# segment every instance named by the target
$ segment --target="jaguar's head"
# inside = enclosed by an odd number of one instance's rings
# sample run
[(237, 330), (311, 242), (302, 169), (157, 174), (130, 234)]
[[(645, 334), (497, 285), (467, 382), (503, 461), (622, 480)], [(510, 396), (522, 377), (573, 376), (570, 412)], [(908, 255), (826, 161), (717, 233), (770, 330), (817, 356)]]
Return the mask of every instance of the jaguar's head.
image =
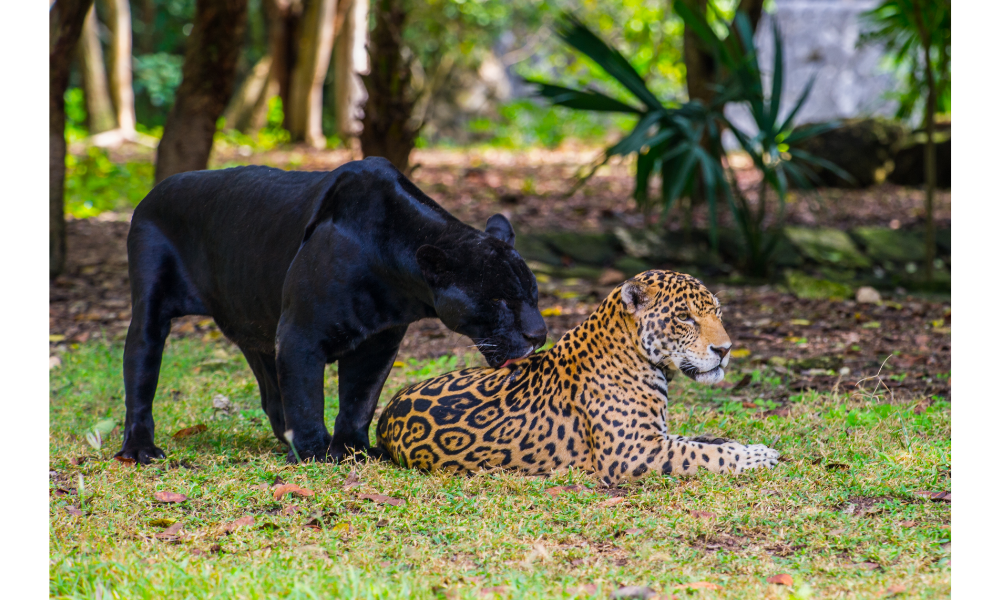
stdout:
[(732, 343), (722, 323), (720, 305), (717, 298), (698, 280), (688, 275), (668, 271), (652, 270), (640, 274), (622, 284), (620, 288), (622, 308), (635, 325), (634, 338), (638, 351), (647, 361), (668, 372), (680, 371), (697, 382), (711, 384), (722, 381)]

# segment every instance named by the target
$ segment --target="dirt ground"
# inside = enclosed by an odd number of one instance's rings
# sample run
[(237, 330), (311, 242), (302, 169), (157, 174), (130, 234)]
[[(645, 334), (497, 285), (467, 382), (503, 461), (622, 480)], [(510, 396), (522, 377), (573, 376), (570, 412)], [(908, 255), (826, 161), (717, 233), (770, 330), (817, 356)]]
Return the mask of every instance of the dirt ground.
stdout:
[[(880, 372), (883, 383), (903, 398), (950, 397), (950, 303), (944, 298), (931, 299), (900, 293), (883, 298), (882, 304), (860, 304), (854, 301), (800, 300), (773, 287), (730, 287), (717, 282), (705, 281), (724, 304), (724, 321), (737, 350), (750, 351), (736, 363), (741, 370), (765, 362), (785, 378), (784, 393), (849, 385)], [(631, 199), (632, 181), (625, 164), (602, 168), (588, 184), (568, 198), (562, 197), (573, 185), (576, 170), (597, 155), (592, 149), (552, 151), (534, 150), (524, 152), (423, 150), (415, 152), (413, 181), (459, 219), (481, 228), (492, 213), (505, 212), (520, 233), (572, 229), (582, 231), (608, 230), (615, 225), (640, 226), (644, 218)], [(89, 220), (71, 220), (68, 224), (68, 271), (50, 283), (50, 338), (53, 349), (98, 338), (122, 339), (130, 321), (130, 307), (126, 247), (129, 214), (107, 213)], [(839, 227), (866, 225), (915, 228), (922, 218), (922, 191), (885, 184), (865, 190), (819, 190), (820, 203), (801, 197), (788, 208), (790, 223)], [(583, 320), (614, 287), (578, 280), (545, 280), (540, 279), (540, 302), (553, 340)], [(449, 331), (437, 321), (427, 320), (412, 324), (400, 351), (400, 359), (475, 353), (470, 340)], [(253, 157), (256, 162), (306, 169), (331, 169), (350, 158), (349, 153), (294, 150)], [(187, 316), (175, 321), (171, 334), (216, 339), (221, 335), (208, 318)], [(939, 226), (950, 227), (950, 192), (939, 192), (936, 219)], [(752, 172), (740, 171), (741, 185), (752, 186)], [(706, 219), (703, 213), (695, 211), (695, 226)], [(228, 163), (226, 155), (215, 162)]]

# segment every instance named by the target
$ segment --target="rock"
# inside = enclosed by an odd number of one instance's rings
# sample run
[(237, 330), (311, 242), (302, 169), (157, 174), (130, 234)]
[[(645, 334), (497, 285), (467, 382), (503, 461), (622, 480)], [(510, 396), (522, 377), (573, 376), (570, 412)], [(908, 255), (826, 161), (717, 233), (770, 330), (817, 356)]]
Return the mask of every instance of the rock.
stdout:
[(622, 272), (626, 277), (630, 277), (650, 269), (650, 265), (641, 259), (630, 256), (619, 258), (613, 265), (615, 269)]
[(855, 298), (858, 303), (867, 304), (877, 304), (881, 302), (881, 297), (878, 291), (871, 287), (867, 286), (862, 286), (857, 290)]
[[(894, 168), (888, 177), (891, 182), (899, 185), (912, 186), (921, 186), (925, 184), (924, 156), (926, 135), (918, 131), (905, 140), (894, 156)], [(936, 187), (940, 189), (950, 189), (951, 177), (951, 155), (950, 124), (946, 131), (940, 131), (941, 124), (937, 124), (939, 129), (935, 134), (935, 153)]]
[(834, 229), (812, 229), (800, 227), (786, 227), (784, 232), (789, 241), (806, 257), (819, 263), (847, 268), (870, 267), (871, 261), (859, 251), (851, 239), (845, 232)]
[(597, 281), (598, 284), (603, 285), (617, 285), (623, 282), (627, 277), (623, 272), (609, 268), (603, 271)]
[(800, 272), (789, 270), (786, 274), (786, 283), (794, 295), (800, 299), (826, 299), (843, 300), (853, 296), (853, 289), (848, 285), (827, 280), (814, 278)]
[(561, 266), (561, 262), (560, 257), (549, 248), (545, 241), (538, 236), (530, 235), (517, 235), (515, 239), (515, 248), (518, 252), (525, 260), (555, 266)]
[[(802, 150), (829, 161), (843, 169), (854, 178), (854, 182), (846, 181), (828, 170), (822, 169), (817, 173), (823, 184), (832, 187), (862, 188), (883, 182), (893, 166), (892, 160), (908, 133), (906, 127), (894, 121), (879, 118), (845, 119), (839, 127), (806, 140), (798, 146)], [(806, 124), (796, 127), (796, 131), (811, 125)]]
[(611, 262), (617, 254), (618, 242), (614, 235), (589, 233), (559, 232), (561, 233), (551, 233), (540, 236), (555, 253), (561, 256), (567, 256), (575, 262), (596, 266), (602, 266)]
[(860, 227), (851, 231), (851, 235), (864, 246), (866, 255), (878, 262), (888, 261), (899, 262), (923, 261), (924, 249), (923, 234), (919, 232), (906, 231), (877, 227)]

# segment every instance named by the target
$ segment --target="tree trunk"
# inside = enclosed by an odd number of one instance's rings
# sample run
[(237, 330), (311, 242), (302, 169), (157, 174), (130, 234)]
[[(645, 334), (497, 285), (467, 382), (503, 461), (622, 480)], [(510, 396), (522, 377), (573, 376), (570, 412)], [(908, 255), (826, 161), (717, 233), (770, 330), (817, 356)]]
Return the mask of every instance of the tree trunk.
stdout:
[(936, 252), (936, 243), (934, 213), (934, 200), (936, 184), (936, 159), (934, 135), (934, 119), (937, 103), (934, 71), (931, 59), (931, 40), (929, 28), (923, 17), (924, 4), (918, 0), (914, 2), (915, 21), (920, 35), (924, 58), (925, 75), (927, 82), (927, 94), (925, 116), (925, 127), (927, 138), (925, 145), (924, 165), (925, 179), (925, 257), (924, 272), (925, 278), (929, 283), (933, 278), (934, 260)]
[(247, 0), (198, 0), (193, 30), (189, 38), (183, 69), (183, 79), (177, 91), (175, 102), (167, 117), (161, 141), (157, 149), (156, 182), (176, 173), (207, 168), (217, 121), (222, 114), (232, 93), (237, 63), (242, 44), (247, 15)]
[(326, 142), (322, 129), (322, 103), (323, 85), (330, 62), (335, 32), (336, 0), (308, 0), (299, 31), (298, 55), (291, 77), (288, 129), (293, 141), (303, 141), (316, 148), (323, 148)]
[(369, 48), (371, 72), (362, 78), (368, 94), (360, 139), (363, 156), (381, 156), (386, 158), (400, 170), (407, 172), (409, 156), (420, 128), (412, 127), (411, 118), (415, 102), (409, 83), (411, 69), (401, 55), (403, 29), (407, 15), (402, 0), (376, 0), (372, 7), (375, 17), (375, 26), (371, 34)]
[(268, 87), (275, 87), (281, 99), (284, 113), (284, 127), (288, 129), (290, 122), (290, 80), (297, 53), (295, 41), (295, 34), (302, 16), (302, 0), (266, 0), (265, 7), (268, 19), (269, 53), (272, 59)]
[(111, 57), (109, 82), (111, 87), (111, 97), (116, 113), (117, 125), (125, 139), (134, 139), (136, 122), (132, 81), (132, 34), (131, 13), (128, 0), (102, 0), (107, 12), (112, 41), (110, 48)]
[(101, 44), (98, 37), (96, 12), (92, 6), (85, 19), (79, 42), (79, 58), (88, 115), (88, 127), (92, 135), (116, 129), (116, 122), (109, 91)]
[[(706, 51), (702, 42), (697, 34), (685, 27), (683, 35), (683, 54), (686, 71), (686, 83), (689, 100), (697, 99), (706, 104), (715, 96), (711, 86), (716, 83), (717, 69), (714, 58), (711, 53)], [(740, 0), (737, 10), (744, 12), (748, 15), (753, 31), (755, 31), (761, 17), (763, 8), (763, 0)], [(702, 15), (707, 15), (707, 0), (679, 0), (684, 2), (695, 12)]]
[(246, 133), (257, 130), (262, 127), (266, 111), (266, 102), (276, 89), (270, 85), (271, 81), (272, 59), (270, 55), (266, 55), (258, 61), (234, 95), (224, 114), (227, 128)]
[(365, 91), (358, 73), (365, 70), (366, 57), (364, 50), (367, 25), (368, 5), (367, 0), (341, 0), (341, 4), (347, 4), (343, 24), (338, 26), (334, 52), (334, 62), (333, 69), (334, 83), (333, 87), (335, 114), (338, 135), (345, 139), (355, 137), (360, 133), (362, 127), (359, 117), (360, 108), (365, 99)]
[(64, 210), (65, 159), (66, 152), (64, 95), (68, 84), (73, 49), (77, 46), (86, 16), (92, 5), (93, 0), (57, 0), (50, 10), (50, 71), (49, 90), (50, 112), (50, 207), (50, 277), (54, 277), (64, 272), (66, 257), (66, 232)]

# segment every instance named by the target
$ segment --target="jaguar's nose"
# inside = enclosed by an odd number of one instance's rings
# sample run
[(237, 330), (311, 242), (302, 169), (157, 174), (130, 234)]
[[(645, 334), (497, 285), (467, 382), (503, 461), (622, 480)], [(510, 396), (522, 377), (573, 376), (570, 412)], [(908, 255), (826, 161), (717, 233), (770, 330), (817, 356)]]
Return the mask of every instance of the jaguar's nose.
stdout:
[(718, 346), (710, 345), (711, 351), (715, 353), (719, 356), (720, 360), (725, 358), (729, 352), (731, 348), (731, 344), (727, 346)]

